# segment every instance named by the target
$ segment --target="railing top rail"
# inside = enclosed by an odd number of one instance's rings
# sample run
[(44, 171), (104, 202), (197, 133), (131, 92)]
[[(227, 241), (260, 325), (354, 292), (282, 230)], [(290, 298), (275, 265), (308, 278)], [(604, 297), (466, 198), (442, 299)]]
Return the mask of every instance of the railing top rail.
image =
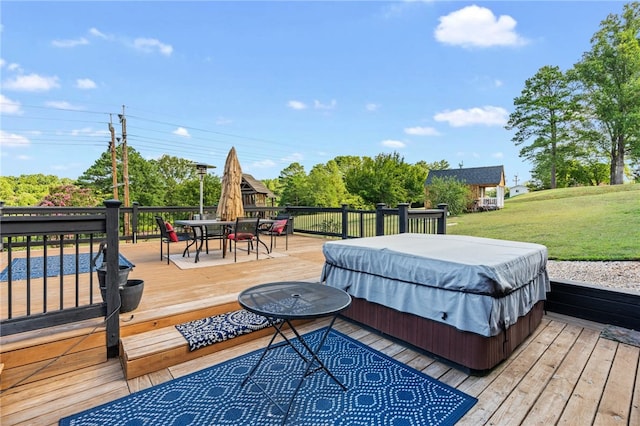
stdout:
[(328, 212), (342, 212), (343, 209), (340, 207), (318, 207), (298, 206), (288, 206), (286, 211), (290, 211), (297, 212), (295, 211), (304, 212), (309, 212), (311, 213), (319, 211)]
[(56, 216), (43, 215), (37, 216), (4, 216), (0, 218), (0, 233), (5, 237), (32, 235), (40, 235), (75, 232), (83, 233), (96, 232), (106, 232), (105, 219), (105, 214), (95, 214), (93, 215), (78, 215)]

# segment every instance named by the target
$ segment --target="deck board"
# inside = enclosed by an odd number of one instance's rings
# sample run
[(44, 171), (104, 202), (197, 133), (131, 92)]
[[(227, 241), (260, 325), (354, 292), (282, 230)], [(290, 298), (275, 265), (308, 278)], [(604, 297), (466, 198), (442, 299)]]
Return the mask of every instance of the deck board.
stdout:
[[(335, 324), (336, 329), (396, 359), (479, 399), (478, 404), (460, 421), (459, 425), (504, 424), (540, 425), (555, 424), (587, 425), (604, 424), (640, 425), (640, 349), (599, 337), (603, 325), (559, 315), (545, 315), (539, 327), (510, 357), (484, 376), (471, 376), (396, 340), (392, 340), (351, 322), (340, 319)], [(129, 278), (146, 280), (143, 298), (137, 310), (120, 316), (123, 335), (162, 328), (173, 322), (162, 316), (167, 315), (177, 321), (185, 318), (184, 308), (204, 309), (219, 302), (235, 302), (238, 292), (253, 285), (270, 281), (319, 279), (324, 259), (321, 250), (323, 239), (294, 236), (289, 239), (288, 257), (203, 269), (182, 270), (159, 259), (158, 243), (121, 244), (121, 252), (136, 265)], [(110, 359), (98, 365), (83, 367), (81, 360), (71, 359), (56, 367), (56, 375), (36, 381), (28, 381), (0, 394), (1, 425), (56, 425), (60, 418), (153, 386), (264, 347), (270, 339), (266, 336), (126, 381), (119, 359)], [(306, 332), (328, 325), (327, 319), (302, 324), (299, 331)], [(20, 338), (2, 340), (13, 348), (20, 347)], [(64, 330), (68, 339), (76, 342), (77, 330)], [(5, 366), (1, 379), (17, 377)], [(37, 335), (38, 341), (46, 341), (47, 336)]]

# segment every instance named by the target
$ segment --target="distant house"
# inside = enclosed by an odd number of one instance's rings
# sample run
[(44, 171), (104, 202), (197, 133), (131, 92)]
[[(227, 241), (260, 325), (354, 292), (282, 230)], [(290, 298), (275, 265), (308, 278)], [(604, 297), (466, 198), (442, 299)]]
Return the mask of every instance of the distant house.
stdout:
[[(472, 210), (492, 210), (504, 207), (505, 181), (504, 166), (489, 166), (487, 167), (464, 168), (443, 170), (430, 170), (425, 182), (425, 193), (428, 194), (429, 188), (433, 179), (438, 178), (442, 179), (453, 178), (459, 181), (466, 183), (470, 188), (474, 198), (474, 205), (468, 207)], [(487, 197), (486, 193), (488, 189), (495, 189), (496, 193), (496, 197)]]
[(515, 185), (509, 189), (509, 196), (512, 197), (519, 195), (528, 193), (530, 191), (529, 190), (526, 186), (522, 185)]
[(250, 174), (243, 174), (242, 178), (241, 187), (243, 203), (244, 207), (269, 207), (274, 206), (276, 196), (260, 181), (256, 179)]

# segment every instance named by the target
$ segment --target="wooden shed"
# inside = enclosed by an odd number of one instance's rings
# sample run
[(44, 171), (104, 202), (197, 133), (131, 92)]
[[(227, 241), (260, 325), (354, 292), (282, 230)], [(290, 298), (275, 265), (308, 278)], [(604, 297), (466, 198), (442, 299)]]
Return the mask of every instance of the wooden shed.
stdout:
[(256, 179), (250, 174), (243, 174), (242, 177), (241, 187), (243, 203), (244, 207), (270, 207), (274, 206), (276, 196), (260, 181)]
[[(443, 179), (452, 178), (465, 183), (469, 186), (472, 192), (474, 200), (474, 205), (469, 207), (472, 210), (490, 210), (499, 209), (504, 207), (505, 181), (504, 166), (488, 166), (486, 167), (465, 168), (442, 170), (431, 170), (428, 175), (425, 182), (425, 193), (428, 194), (430, 184), (433, 179), (438, 178)], [(486, 197), (487, 189), (495, 189), (496, 191), (496, 197)]]

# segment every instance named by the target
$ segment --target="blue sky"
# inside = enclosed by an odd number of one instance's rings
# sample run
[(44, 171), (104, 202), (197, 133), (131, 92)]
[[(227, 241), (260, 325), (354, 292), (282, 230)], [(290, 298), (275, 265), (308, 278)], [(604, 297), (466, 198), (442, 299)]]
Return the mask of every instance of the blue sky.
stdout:
[(112, 119), (118, 137), (122, 130), (117, 116), (125, 106), (128, 144), (148, 159), (167, 154), (217, 166), (214, 174), (221, 175), (228, 150), (235, 145), (243, 171), (259, 179), (274, 178), (292, 162), (300, 162), (308, 173), (312, 167), (340, 155), (372, 156), (397, 151), (407, 162), (447, 160), (453, 168), (504, 165), (508, 187), (529, 180), (531, 165), (520, 158), (511, 133), (503, 128), (525, 81), (547, 64), (567, 70), (590, 48), (590, 39), (608, 14), (621, 14), (624, 3), (615, 1), (510, 1), (488, 2), (440, 1), (328, 1), (250, 2), (194, 1), (34, 2), (3, 1), (1, 6), (0, 93), (0, 172), (4, 176), (39, 173), (75, 178), (92, 165), (109, 144), (108, 122)]

